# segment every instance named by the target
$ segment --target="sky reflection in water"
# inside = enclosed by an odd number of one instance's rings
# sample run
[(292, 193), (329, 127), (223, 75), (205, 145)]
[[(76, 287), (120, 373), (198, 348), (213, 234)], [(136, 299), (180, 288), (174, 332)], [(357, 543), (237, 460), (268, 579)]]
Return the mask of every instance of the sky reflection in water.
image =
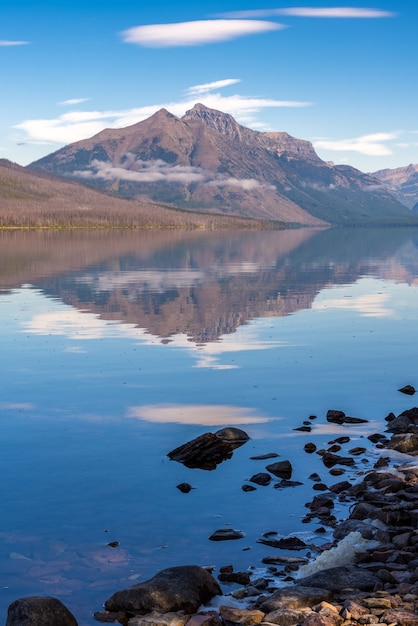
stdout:
[[(327, 485), (337, 481), (322, 465), (319, 455), (306, 455), (302, 449), (307, 440), (325, 448), (331, 438), (348, 433), (352, 439), (343, 452), (357, 445), (369, 445), (367, 434), (384, 430), (384, 415), (411, 407), (416, 403), (396, 390), (405, 384), (417, 384), (415, 366), (418, 329), (418, 237), (414, 231), (374, 231), (231, 233), (0, 233), (0, 335), (2, 348), (1, 451), (3, 520), (0, 532), (0, 610), (4, 616), (9, 603), (19, 596), (40, 593), (60, 596), (75, 613), (81, 625), (94, 623), (90, 616), (114, 590), (150, 576), (163, 567), (188, 563), (261, 567), (261, 559), (272, 551), (256, 542), (263, 532), (304, 533), (313, 540), (316, 526), (300, 524), (313, 488), (308, 476), (316, 470)], [(192, 438), (228, 425), (243, 427), (252, 438), (214, 471), (191, 470), (166, 458), (169, 451)], [(246, 494), (240, 487), (268, 464), (249, 457), (274, 451), (294, 464), (294, 479), (304, 482), (302, 487), (284, 490), (268, 486)], [(324, 420), (329, 407), (371, 420), (363, 426), (337, 426)], [(230, 526), (245, 531), (245, 540), (215, 544), (207, 539), (214, 530)], [(370, 465), (357, 458), (355, 467), (345, 475), (354, 479)], [(314, 414), (311, 433), (292, 430)], [(189, 481), (194, 488), (189, 494), (180, 494), (175, 485)], [(109, 548), (108, 541), (120, 541), (118, 549)]]

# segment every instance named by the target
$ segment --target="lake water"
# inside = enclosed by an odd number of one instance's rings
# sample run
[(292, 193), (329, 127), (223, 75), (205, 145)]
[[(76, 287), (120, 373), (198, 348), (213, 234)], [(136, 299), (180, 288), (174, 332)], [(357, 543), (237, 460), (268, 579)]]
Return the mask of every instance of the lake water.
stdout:
[[(154, 575), (159, 569), (180, 564), (233, 565), (236, 570), (262, 567), (261, 559), (278, 551), (256, 542), (265, 532), (276, 531), (279, 537), (296, 534), (318, 544), (317, 523), (302, 524), (305, 504), (315, 493), (310, 475), (317, 471), (327, 486), (341, 479), (330, 475), (317, 454), (307, 455), (302, 448), (310, 440), (320, 448), (342, 433), (352, 437), (342, 453), (359, 444), (373, 448), (366, 435), (385, 430), (384, 416), (415, 406), (416, 400), (397, 391), (405, 384), (417, 385), (418, 315), (418, 232), (414, 230), (351, 230), (224, 233), (150, 232), (0, 232), (1, 439), (0, 612), (4, 620), (9, 603), (19, 597), (38, 594), (58, 596), (74, 613), (81, 626), (95, 623), (91, 616), (114, 591)], [(193, 438), (228, 425), (244, 429), (252, 438), (214, 471), (190, 469), (167, 458), (167, 452)], [(258, 486), (254, 492), (243, 492), (242, 486), (271, 461), (251, 460), (252, 456), (275, 452), (293, 464), (293, 478), (304, 485), (285, 489)], [(370, 421), (362, 427), (331, 425), (324, 418), (331, 407)], [(213, 542), (207, 539), (216, 529), (241, 529), (246, 537), (236, 541)], [(370, 463), (358, 459), (346, 476), (353, 479), (370, 467), (380, 451), (372, 448)], [(312, 416), (312, 433), (294, 431)], [(183, 481), (195, 487), (185, 495), (175, 487)]]

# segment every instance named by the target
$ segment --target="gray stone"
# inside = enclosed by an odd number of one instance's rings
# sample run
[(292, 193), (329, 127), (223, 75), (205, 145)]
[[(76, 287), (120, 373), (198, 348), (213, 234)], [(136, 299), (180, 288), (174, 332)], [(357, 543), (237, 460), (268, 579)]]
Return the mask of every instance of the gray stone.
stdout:
[(266, 615), (263, 621), (263, 623), (267, 622), (273, 624), (277, 624), (280, 626), (295, 626), (300, 623), (311, 613), (311, 609), (302, 609), (298, 610), (287, 608), (281, 608), (283, 609), (278, 609)]
[(195, 613), (200, 605), (208, 602), (215, 596), (221, 594), (221, 590), (217, 582), (207, 570), (198, 566), (191, 565), (174, 567), (163, 570), (149, 580), (119, 591), (112, 595), (104, 604), (107, 611), (125, 611), (135, 614), (144, 614), (156, 611), (163, 613), (174, 612), (183, 610), (188, 613)]
[(282, 588), (275, 592), (267, 599), (263, 600), (258, 608), (265, 613), (270, 613), (280, 609), (292, 609), (309, 608), (319, 603), (324, 600), (331, 600), (333, 595), (328, 589), (311, 586), (298, 584)]
[(318, 587), (322, 589), (326, 589), (333, 592), (338, 592), (345, 588), (356, 589), (363, 591), (371, 591), (379, 579), (373, 573), (355, 566), (354, 564), (345, 566), (330, 568), (317, 572), (307, 577), (302, 578), (298, 581), (301, 585), (311, 587)]
[(32, 596), (18, 599), (9, 605), (6, 626), (77, 626), (77, 622), (74, 616), (60, 600), (56, 598), (47, 596), (46, 597)]

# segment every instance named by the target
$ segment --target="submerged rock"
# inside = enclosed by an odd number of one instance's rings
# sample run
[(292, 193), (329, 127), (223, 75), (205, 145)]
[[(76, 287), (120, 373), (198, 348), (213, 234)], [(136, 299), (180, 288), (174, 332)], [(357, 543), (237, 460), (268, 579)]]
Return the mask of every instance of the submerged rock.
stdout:
[(214, 532), (208, 539), (212, 541), (217, 541), (234, 540), (243, 538), (245, 536), (243, 532), (238, 530), (230, 529), (221, 529)]
[(9, 606), (8, 611), (6, 626), (77, 626), (77, 622), (74, 616), (60, 600), (53, 597), (48, 597), (32, 596), (18, 599)]
[(134, 614), (144, 614), (156, 611), (163, 613), (182, 611), (189, 613), (195, 613), (199, 606), (210, 601), (213, 597), (222, 593), (218, 584), (211, 574), (205, 569), (198, 566), (191, 565), (174, 567), (163, 570), (149, 580), (124, 589), (113, 594), (104, 604), (107, 611), (124, 611)]

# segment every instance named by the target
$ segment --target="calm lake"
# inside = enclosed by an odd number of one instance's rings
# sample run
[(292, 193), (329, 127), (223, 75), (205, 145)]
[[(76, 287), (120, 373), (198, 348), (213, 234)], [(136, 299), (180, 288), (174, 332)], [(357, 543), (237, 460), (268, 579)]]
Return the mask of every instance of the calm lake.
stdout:
[[(345, 477), (354, 479), (372, 465), (379, 453), (366, 436), (384, 430), (386, 414), (411, 408), (417, 401), (397, 390), (408, 383), (418, 387), (417, 362), (418, 330), (418, 230), (351, 230), (263, 232), (0, 232), (1, 435), (0, 614), (4, 622), (9, 603), (23, 595), (56, 595), (71, 609), (81, 626), (95, 624), (92, 615), (114, 591), (153, 576), (159, 569), (180, 564), (215, 565), (215, 577), (221, 565), (232, 564), (235, 569), (262, 568), (261, 559), (279, 551), (257, 542), (264, 533), (276, 531), (279, 537), (295, 534), (315, 544), (325, 540), (315, 533), (318, 523), (302, 524), (307, 502), (315, 493), (310, 475), (316, 471), (327, 486), (342, 479), (329, 474), (318, 455), (304, 452), (304, 444), (312, 441), (320, 448), (342, 433), (351, 436), (342, 453), (358, 445), (371, 447), (370, 460), (358, 458)], [(226, 425), (244, 429), (252, 438), (214, 471), (190, 469), (166, 457), (172, 449), (204, 433), (215, 432)], [(264, 471), (269, 462), (250, 457), (275, 452), (293, 464), (293, 479), (303, 485), (276, 489), (277, 479), (248, 493), (242, 490), (253, 474)], [(328, 408), (370, 420), (362, 426), (338, 426), (325, 421)], [(229, 528), (244, 531), (245, 537), (235, 541), (212, 542), (208, 538), (215, 530)], [(183, 481), (194, 487), (187, 495), (176, 488)], [(309, 420), (312, 432), (293, 430)]]

